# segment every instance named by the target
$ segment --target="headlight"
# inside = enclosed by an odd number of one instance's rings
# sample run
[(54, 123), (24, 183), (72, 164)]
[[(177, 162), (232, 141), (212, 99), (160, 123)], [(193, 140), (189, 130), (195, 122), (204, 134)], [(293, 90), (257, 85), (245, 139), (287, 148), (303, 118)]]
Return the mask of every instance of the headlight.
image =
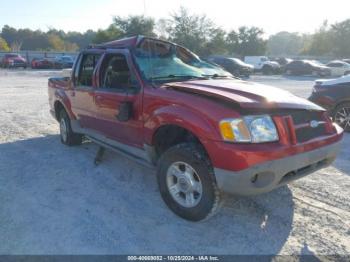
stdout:
[(259, 116), (245, 116), (241, 118), (231, 119), (226, 119), (220, 122), (220, 131), (222, 136), (225, 141), (244, 143), (250, 142), (251, 143), (258, 143), (278, 141), (279, 139), (277, 131), (274, 123), (270, 116), (266, 115), (261, 115)]

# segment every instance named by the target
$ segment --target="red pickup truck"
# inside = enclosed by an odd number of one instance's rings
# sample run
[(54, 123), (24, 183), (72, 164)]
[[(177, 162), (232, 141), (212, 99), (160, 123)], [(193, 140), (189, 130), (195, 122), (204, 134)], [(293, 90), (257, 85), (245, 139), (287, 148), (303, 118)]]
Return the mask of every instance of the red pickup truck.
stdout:
[(161, 196), (170, 209), (178, 215), (189, 220), (198, 221), (213, 215), (220, 205), (222, 192), (243, 195), (249, 195), (267, 192), (329, 165), (333, 162), (338, 152), (343, 131), (338, 125), (332, 123), (324, 109), (308, 101), (276, 88), (244, 81), (235, 78), (218, 66), (204, 61), (184, 47), (169, 42), (141, 36), (137, 36), (90, 47), (80, 53), (73, 67), (71, 77), (49, 78), (49, 101), (52, 114), (60, 124), (61, 143), (71, 146), (81, 144), (84, 136), (106, 148), (114, 150), (145, 164), (157, 167), (157, 177)]

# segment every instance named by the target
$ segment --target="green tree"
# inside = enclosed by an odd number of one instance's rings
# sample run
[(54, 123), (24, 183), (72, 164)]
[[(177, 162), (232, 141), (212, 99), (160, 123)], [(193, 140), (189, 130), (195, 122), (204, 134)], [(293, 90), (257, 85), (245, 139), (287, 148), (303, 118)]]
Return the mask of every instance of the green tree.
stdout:
[(102, 43), (107, 42), (118, 39), (118, 38), (122, 37), (123, 34), (122, 31), (113, 24), (112, 24), (105, 30), (101, 30), (103, 29), (98, 30), (94, 37), (93, 42), (94, 43)]
[(270, 55), (280, 56), (289, 55), (297, 55), (301, 53), (303, 49), (304, 45), (303, 37), (301, 36), (297, 33), (292, 33), (283, 31), (276, 34), (270, 36), (267, 43), (267, 53)]
[(331, 34), (330, 32), (333, 41), (332, 42), (333, 52), (337, 55), (343, 57), (350, 57), (350, 19), (344, 21), (343, 22), (337, 23), (331, 26)]
[(320, 56), (325, 55), (330, 55), (333, 51), (334, 50), (333, 41), (332, 31), (331, 31), (327, 21), (324, 21), (321, 27), (313, 34), (311, 42), (309, 46), (304, 52), (310, 55)]
[(204, 15), (193, 15), (188, 12), (185, 8), (181, 7), (179, 11), (171, 16), (171, 22), (168, 30), (170, 37), (168, 39), (177, 43), (185, 46), (191, 50), (201, 55), (207, 55), (208, 48), (206, 48), (211, 38), (209, 37), (213, 35), (213, 30), (218, 29), (214, 26), (213, 22)]
[(241, 56), (254, 55), (264, 55), (266, 52), (266, 42), (262, 37), (264, 33), (262, 29), (255, 27), (248, 27), (244, 26), (239, 28), (238, 35), (239, 44), (238, 48), (238, 52)]
[(226, 33), (223, 29), (219, 28), (211, 29), (211, 33), (209, 41), (208, 41), (204, 50), (207, 56), (208, 55), (214, 55), (212, 54), (221, 55), (225, 55), (229, 53), (228, 50), (228, 46), (226, 40)]
[(129, 16), (125, 18), (118, 16), (114, 18), (114, 25), (121, 33), (123, 37), (138, 35), (143, 35), (151, 37), (157, 36), (156, 35), (154, 31), (155, 27), (155, 22), (153, 18), (142, 16)]
[(6, 40), (1, 37), (0, 38), (0, 51), (10, 51), (10, 49), (7, 42), (6, 41)]
[(232, 55), (234, 54), (238, 54), (239, 52), (239, 37), (238, 33), (234, 30), (232, 30), (227, 34), (226, 39), (228, 53)]
[(65, 49), (65, 44), (63, 40), (59, 35), (51, 33), (48, 37), (51, 49), (55, 51), (64, 51)]

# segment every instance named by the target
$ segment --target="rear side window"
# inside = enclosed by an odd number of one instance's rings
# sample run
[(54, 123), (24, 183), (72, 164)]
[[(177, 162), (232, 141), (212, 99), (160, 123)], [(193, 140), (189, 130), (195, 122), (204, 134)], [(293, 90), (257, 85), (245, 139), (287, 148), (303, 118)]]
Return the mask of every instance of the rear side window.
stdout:
[(91, 87), (92, 85), (93, 73), (96, 66), (101, 56), (100, 54), (84, 54), (81, 61), (80, 65), (78, 78), (76, 84), (78, 86), (82, 86)]

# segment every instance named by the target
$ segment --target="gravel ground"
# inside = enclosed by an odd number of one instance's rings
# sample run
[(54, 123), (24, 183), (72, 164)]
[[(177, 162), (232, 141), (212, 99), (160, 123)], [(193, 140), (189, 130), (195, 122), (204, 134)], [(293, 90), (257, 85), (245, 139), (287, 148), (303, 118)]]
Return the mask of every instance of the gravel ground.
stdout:
[[(270, 193), (254, 197), (227, 197), (222, 211), (210, 220), (198, 223), (187, 222), (174, 215), (161, 200), (153, 172), (115, 153), (108, 152), (103, 163), (97, 167), (92, 163), (98, 146), (88, 143), (71, 149), (60, 144), (58, 133), (58, 124), (50, 117), (47, 99), (47, 78), (58, 73), (47, 71), (0, 71), (0, 238), (0, 254), (174, 254), (310, 254), (316, 256), (330, 254), (350, 254), (350, 134), (345, 135), (341, 154), (332, 166)], [(253, 76), (251, 80), (287, 89), (298, 95), (306, 97), (310, 94), (313, 78), (292, 78)]]

